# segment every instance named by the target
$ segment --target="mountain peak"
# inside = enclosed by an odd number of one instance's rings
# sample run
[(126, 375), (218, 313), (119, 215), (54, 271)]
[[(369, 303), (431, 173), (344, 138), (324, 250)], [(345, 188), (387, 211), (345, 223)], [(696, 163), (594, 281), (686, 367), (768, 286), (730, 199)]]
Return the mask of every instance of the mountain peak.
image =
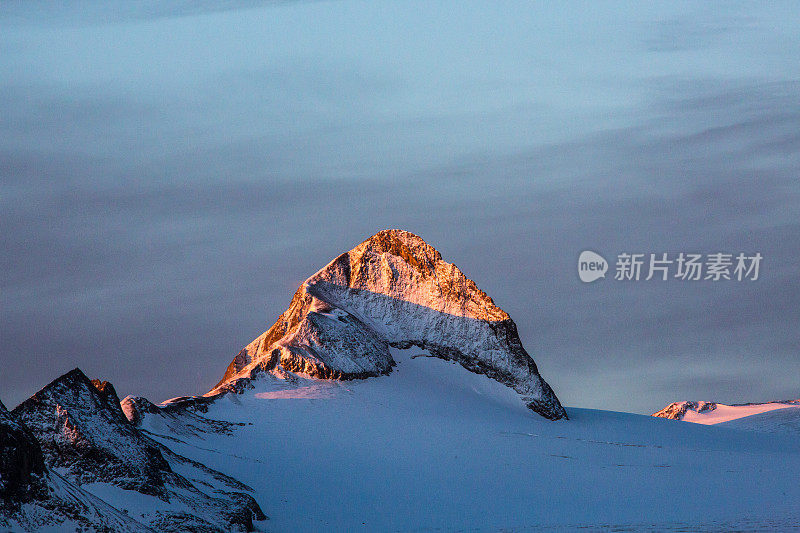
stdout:
[(359, 246), (367, 244), (374, 246), (378, 245), (386, 247), (391, 245), (392, 241), (398, 242), (408, 246), (416, 248), (421, 246), (429, 248), (433, 253), (438, 254), (438, 252), (425, 242), (420, 236), (408, 231), (400, 229), (393, 228), (380, 231), (363, 241)]
[(266, 371), (283, 378), (288, 374), (302, 374), (325, 379), (353, 379), (371, 377), (390, 373), (395, 363), (388, 347), (407, 348), (413, 346), (425, 349), (436, 357), (458, 362), (469, 371), (484, 374), (511, 387), (519, 393), (532, 410), (550, 419), (566, 418), (566, 413), (550, 387), (541, 377), (533, 360), (523, 348), (514, 321), (454, 265), (443, 260), (441, 254), (417, 235), (396, 228), (379, 232), (336, 258), (305, 281), (295, 294), (289, 307), (268, 330), (240, 351), (228, 367), (223, 378), (211, 394), (224, 392), (237, 384), (239, 379), (251, 379)]
[(330, 291), (345, 287), (351, 291), (367, 291), (420, 305), (444, 313), (481, 320), (497, 321), (508, 320), (509, 316), (454, 265), (443, 260), (441, 254), (419, 236), (403, 230), (391, 229), (382, 231), (368, 238), (348, 252), (342, 254), (304, 282), (305, 290), (324, 299), (331, 296)]
[[(129, 421), (123, 412), (113, 385), (107, 381), (89, 380), (80, 369), (75, 369), (54, 380), (10, 412), (0, 406), (0, 512), (8, 500), (21, 516), (37, 516), (40, 507), (47, 509), (47, 515), (36, 517), (35, 530), (46, 523), (60, 530), (72, 529), (64, 518), (80, 519), (83, 514), (91, 515), (105, 527), (92, 528), (98, 531), (204, 531), (253, 530), (253, 519), (262, 520), (266, 518), (255, 500), (248, 493), (249, 487), (230, 477), (180, 456)], [(136, 502), (134, 515), (154, 528), (147, 527), (130, 517), (127, 510), (120, 511), (80, 489), (85, 484), (117, 486), (109, 495), (132, 490), (141, 493), (129, 502)], [(224, 426), (193, 416), (193, 428), (199, 431), (204, 422), (210, 428)], [(37, 500), (37, 504), (21, 510), (19, 504)], [(93, 508), (99, 503), (103, 508), (98, 511)], [(0, 527), (5, 525), (0, 515)]]
[(109, 481), (124, 488), (136, 490), (148, 494), (163, 494), (163, 472), (169, 472), (169, 467), (155, 444), (148, 441), (134, 429), (122, 411), (116, 393), (109, 382), (100, 388), (101, 380), (90, 381), (82, 371), (76, 368), (56, 379), (14, 409), (13, 413), (35, 434), (47, 461), (53, 465), (68, 469), (66, 476), (82, 482), (91, 481)]
[(431, 265), (437, 261), (441, 260), (441, 254), (420, 237), (410, 232), (397, 229), (389, 229), (381, 231), (367, 239), (348, 253), (360, 255), (367, 251), (378, 254), (387, 253), (404, 258), (410, 264), (423, 270), (430, 271)]

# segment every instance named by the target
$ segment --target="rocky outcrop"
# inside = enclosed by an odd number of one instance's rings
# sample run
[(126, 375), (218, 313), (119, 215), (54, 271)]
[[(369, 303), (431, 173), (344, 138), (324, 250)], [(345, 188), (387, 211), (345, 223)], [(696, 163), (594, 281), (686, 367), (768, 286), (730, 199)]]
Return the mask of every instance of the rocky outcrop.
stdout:
[(111, 383), (107, 381), (102, 381), (98, 379), (90, 380), (92, 384), (106, 403), (112, 406), (116, 406), (120, 404), (120, 401), (115, 389)]
[(691, 401), (683, 401), (681, 402), (674, 402), (663, 409), (653, 414), (652, 416), (678, 420), (682, 420), (688, 411), (693, 411), (700, 413), (716, 410), (717, 404), (714, 402), (701, 401), (697, 402)]
[(111, 483), (127, 489), (165, 498), (164, 475), (172, 472), (158, 446), (142, 435), (130, 424), (122, 411), (115, 391), (110, 385), (100, 386), (93, 383), (77, 368), (55, 380), (17, 407), (14, 412), (36, 436), (50, 466), (65, 469), (67, 478), (81, 484), (95, 481)]
[(121, 410), (131, 424), (135, 426), (139, 426), (144, 417), (148, 414), (160, 415), (161, 409), (145, 398), (136, 396), (128, 396), (120, 402)]
[(128, 396), (121, 401), (121, 408), (130, 423), (147, 433), (152, 429), (159, 433), (163, 433), (166, 429), (174, 437), (198, 436), (212, 434), (219, 434), (232, 435), (234, 430), (245, 424), (210, 419), (200, 415), (197, 411), (203, 411), (197, 407), (209, 404), (195, 404), (191, 410), (185, 407), (185, 403), (192, 403), (191, 397), (169, 400), (166, 405), (160, 406), (155, 405), (144, 397)]
[(67, 531), (72, 530), (108, 532), (120, 531), (137, 532), (152, 532), (152, 530), (66, 480), (46, 466), (45, 457), (33, 433), (12, 413), (0, 402), (0, 529), (12, 531), (38, 531), (44, 528)]
[[(151, 438), (125, 415), (116, 392), (110, 383), (97, 380), (90, 381), (79, 369), (74, 369), (49, 384), (9, 413), (0, 413), (1, 427), (13, 430), (0, 432), (0, 442), (12, 441), (9, 456), (17, 467), (6, 476), (6, 465), (2, 466), (4, 487), (16, 494), (34, 491), (44, 492), (34, 482), (41, 471), (47, 472), (47, 479), (56, 479), (70, 495), (87, 483), (107, 483), (154, 498), (153, 506), (160, 509), (137, 517), (140, 528), (176, 531), (225, 531), (233, 528), (250, 531), (254, 528), (253, 521), (266, 518), (256, 501), (247, 493), (251, 489), (236, 480), (177, 454)], [(195, 414), (189, 422), (198, 432), (206, 428), (228, 428), (231, 424), (209, 421), (204, 425), (200, 417)], [(141, 398), (135, 404), (140, 408), (158, 412), (158, 408)], [(42, 501), (63, 512), (68, 506), (42, 497)], [(131, 519), (100, 501), (111, 510), (102, 516), (118, 514), (125, 520)], [(17, 420), (19, 428), (10, 425)], [(77, 512), (82, 521), (88, 519)], [(81, 501), (92, 496), (84, 495)]]
[(455, 266), (443, 260), (440, 253), (415, 234), (399, 230), (387, 230), (376, 234), (337, 258), (305, 281), (295, 294), (289, 307), (268, 330), (241, 350), (228, 367), (222, 379), (208, 396), (213, 396), (267, 371), (281, 377), (287, 373), (299, 373), (325, 379), (356, 379), (388, 374), (395, 365), (388, 348), (419, 346), (439, 358), (456, 361), (469, 371), (484, 374), (516, 390), (532, 410), (549, 419), (567, 418), (566, 412), (520, 341), (516, 326), (509, 316)]

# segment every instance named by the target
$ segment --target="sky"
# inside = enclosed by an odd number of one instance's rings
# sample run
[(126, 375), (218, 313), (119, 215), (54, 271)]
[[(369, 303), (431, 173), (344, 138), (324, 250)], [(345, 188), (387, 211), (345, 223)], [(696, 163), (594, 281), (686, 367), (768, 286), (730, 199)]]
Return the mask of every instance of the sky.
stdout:
[[(564, 405), (644, 413), (683, 399), (747, 402), (800, 398), (800, 179), (800, 35), (795, 4), (599, 3), (331, 1), (327, 2), (143, 2), (4, 2), (0, 20), (0, 399), (11, 408), (72, 367), (113, 383), (120, 395), (140, 395), (155, 401), (209, 391), (238, 351), (272, 324), (304, 279), (381, 228), (403, 228), (421, 236), (485, 290), (517, 323), (524, 345)], [(760, 277), (754, 281), (614, 280), (615, 262), (620, 253), (761, 253)], [(606, 278), (584, 284), (578, 277), (577, 258), (584, 249), (598, 252), (610, 262)]]

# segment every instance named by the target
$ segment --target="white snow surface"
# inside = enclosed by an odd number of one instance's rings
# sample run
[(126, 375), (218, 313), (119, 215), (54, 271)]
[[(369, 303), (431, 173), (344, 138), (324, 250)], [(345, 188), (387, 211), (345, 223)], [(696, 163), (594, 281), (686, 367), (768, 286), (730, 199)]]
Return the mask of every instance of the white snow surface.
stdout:
[(774, 402), (768, 403), (744, 405), (728, 405), (717, 403), (714, 410), (701, 413), (694, 411), (688, 411), (683, 419), (684, 421), (702, 424), (718, 424), (732, 421), (777, 410), (787, 409), (800, 415), (800, 405), (791, 406), (786, 404)]
[(570, 408), (570, 421), (548, 421), (529, 411), (518, 394), (498, 382), (417, 349), (390, 350), (398, 366), (391, 375), (348, 381), (301, 378), (295, 382), (270, 376), (252, 382), (254, 388), (239, 394), (227, 394), (208, 406), (207, 417), (239, 424), (229, 433), (179, 434), (148, 425), (149, 413), (142, 423), (154, 438), (168, 443), (173, 450), (253, 486), (255, 498), (271, 519), (258, 525), (269, 531), (517, 531), (573, 528), (695, 531), (742, 530), (800, 531), (800, 441), (788, 434), (767, 434), (691, 424), (633, 414)]

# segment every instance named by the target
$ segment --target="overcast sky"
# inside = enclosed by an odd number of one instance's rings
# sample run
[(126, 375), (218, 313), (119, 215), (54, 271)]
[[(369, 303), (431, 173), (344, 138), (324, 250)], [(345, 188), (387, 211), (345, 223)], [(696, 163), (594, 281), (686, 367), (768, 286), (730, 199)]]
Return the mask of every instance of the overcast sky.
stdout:
[[(462, 269), (516, 321), (524, 344), (565, 405), (650, 413), (675, 400), (760, 401), (800, 397), (800, 35), (795, 3), (709, 5), (671, 2), (645, 9), (634, 3), (394, 2), (199, 2), (165, 8), (158, 2), (4, 3), (0, 17), (0, 398), (10, 408), (71, 367), (114, 383), (120, 395), (143, 395), (154, 401), (208, 391), (240, 348), (269, 327), (307, 276), (379, 229), (394, 227), (416, 232)], [(757, 281), (615, 281), (613, 261), (621, 253), (762, 253), (763, 259)], [(589, 248), (613, 263), (607, 278), (586, 285), (577, 278), (577, 256)]]

